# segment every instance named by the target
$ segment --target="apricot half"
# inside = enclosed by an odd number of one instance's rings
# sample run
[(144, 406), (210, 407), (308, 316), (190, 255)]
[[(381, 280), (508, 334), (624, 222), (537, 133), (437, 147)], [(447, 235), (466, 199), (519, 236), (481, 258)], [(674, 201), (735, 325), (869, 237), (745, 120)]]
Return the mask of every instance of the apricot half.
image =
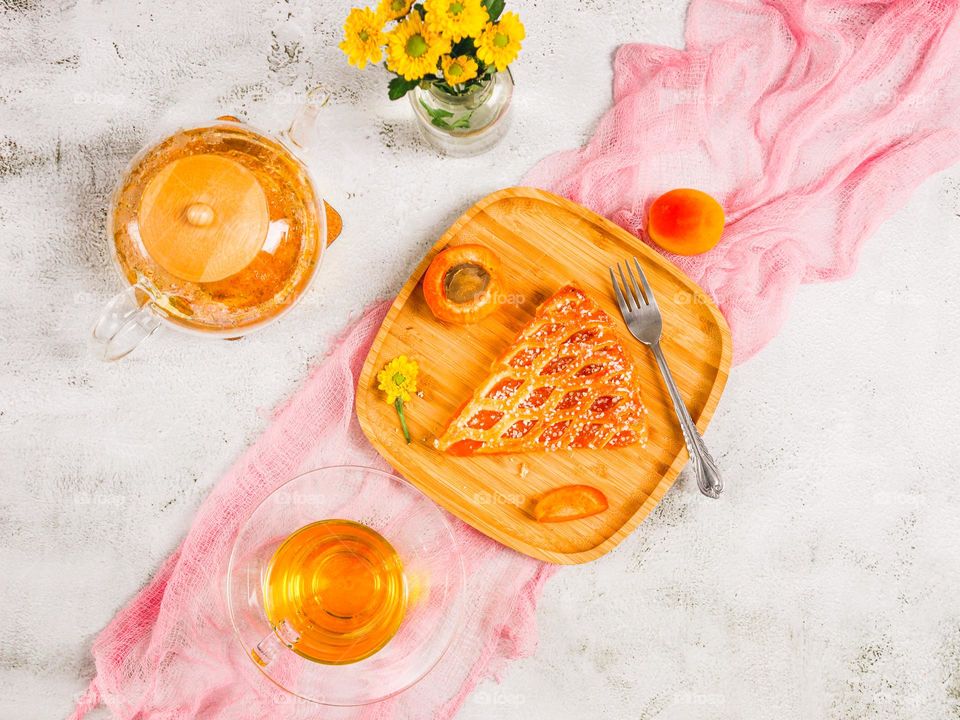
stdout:
[(504, 297), (499, 258), (489, 249), (481, 245), (467, 244), (445, 249), (438, 254), (429, 265), (423, 280), (423, 291), (426, 302), (433, 314), (441, 321), (464, 324), (478, 321), (493, 312), (499, 305)]
[(667, 251), (683, 255), (693, 255), (705, 252), (713, 248), (720, 239), (724, 226), (725, 218), (723, 209), (717, 201), (709, 195), (701, 191), (687, 188), (682, 188), (669, 191), (656, 199), (650, 209), (648, 219), (648, 232), (652, 240)]

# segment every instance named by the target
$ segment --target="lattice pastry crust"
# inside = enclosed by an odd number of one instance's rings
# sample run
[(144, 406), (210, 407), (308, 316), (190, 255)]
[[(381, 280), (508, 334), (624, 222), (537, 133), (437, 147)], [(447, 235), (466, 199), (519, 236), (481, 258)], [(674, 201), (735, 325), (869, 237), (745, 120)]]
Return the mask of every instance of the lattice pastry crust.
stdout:
[(580, 289), (568, 284), (539, 306), (532, 321), (523, 328), (512, 345), (492, 364), (491, 373), (454, 417), (435, 445), (439, 450), (456, 455), (505, 453), (582, 448), (618, 448), (636, 444), (645, 445), (647, 438), (646, 415), (632, 358), (624, 351), (612, 319)]

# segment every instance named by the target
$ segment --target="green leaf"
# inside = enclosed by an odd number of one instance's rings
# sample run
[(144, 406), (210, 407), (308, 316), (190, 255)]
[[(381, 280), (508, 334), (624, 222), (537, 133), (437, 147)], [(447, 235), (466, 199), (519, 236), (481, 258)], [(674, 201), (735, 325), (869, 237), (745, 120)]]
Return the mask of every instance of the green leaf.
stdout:
[(491, 23), (492, 22), (497, 22), (505, 7), (505, 0), (483, 0), (483, 5), (487, 8)]
[(453, 45), (450, 53), (453, 57), (464, 55), (474, 55), (476, 48), (473, 38), (469, 37), (465, 37)]
[(471, 112), (463, 116), (455, 122), (450, 126), (454, 129), (468, 129), (470, 126), (470, 122), (473, 114), (473, 110)]
[(452, 117), (454, 113), (441, 108), (431, 108), (421, 97), (420, 102), (421, 105), (433, 120), (435, 125), (437, 120), (444, 120), (445, 118)]
[(420, 104), (431, 118), (432, 124), (443, 129), (466, 129), (470, 127), (470, 121), (474, 112), (472, 111), (461, 117), (452, 123), (448, 122), (448, 118), (454, 117), (454, 113), (441, 108), (433, 108), (426, 104), (422, 97), (420, 99)]
[(389, 82), (388, 89), (388, 95), (391, 100), (396, 100), (402, 97), (408, 92), (418, 85), (418, 80), (408, 80), (401, 76), (396, 76)]

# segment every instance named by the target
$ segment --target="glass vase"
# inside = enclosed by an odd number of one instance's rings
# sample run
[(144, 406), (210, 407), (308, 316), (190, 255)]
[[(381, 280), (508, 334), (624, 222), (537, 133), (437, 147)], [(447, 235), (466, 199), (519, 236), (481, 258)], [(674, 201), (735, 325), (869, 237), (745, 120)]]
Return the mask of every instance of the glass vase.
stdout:
[(408, 95), (416, 117), (418, 126), (426, 142), (440, 152), (451, 156), (462, 157), (477, 155), (493, 147), (506, 133), (509, 123), (509, 113), (514, 86), (512, 75), (509, 69), (495, 73), (487, 80), (460, 94), (453, 93), (434, 83), (416, 87)]

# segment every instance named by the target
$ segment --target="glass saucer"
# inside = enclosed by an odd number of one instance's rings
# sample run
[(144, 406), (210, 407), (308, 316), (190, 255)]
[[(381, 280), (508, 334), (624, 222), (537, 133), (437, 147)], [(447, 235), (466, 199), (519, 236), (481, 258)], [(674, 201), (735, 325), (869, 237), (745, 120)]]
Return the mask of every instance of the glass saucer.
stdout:
[[(384, 700), (410, 687), (430, 671), (446, 651), (460, 623), (463, 608), (464, 572), (460, 550), (445, 514), (424, 495), (401, 478), (379, 470), (357, 466), (333, 466), (306, 472), (274, 490), (244, 522), (232, 549), (226, 580), (226, 597), (230, 620), (245, 653), (264, 675), (285, 691), (308, 701), (333, 706), (359, 706)], [(406, 611), (397, 632), (376, 654), (349, 664), (328, 664), (311, 660), (295, 650), (299, 636), (283, 623), (274, 628), (268, 619), (264, 599), (265, 582), (273, 554), (292, 533), (315, 522), (333, 519), (353, 521), (376, 531), (392, 545), (402, 562), (408, 597)]]

